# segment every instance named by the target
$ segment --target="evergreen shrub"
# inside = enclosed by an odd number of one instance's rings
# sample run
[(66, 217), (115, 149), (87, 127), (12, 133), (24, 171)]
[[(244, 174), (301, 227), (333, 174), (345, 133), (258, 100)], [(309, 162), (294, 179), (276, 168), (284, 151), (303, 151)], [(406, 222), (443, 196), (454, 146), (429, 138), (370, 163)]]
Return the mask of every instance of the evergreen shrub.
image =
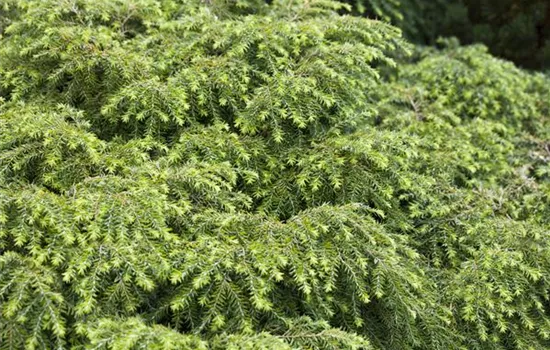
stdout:
[(550, 345), (550, 77), (532, 74), (491, 56), (483, 46), (461, 47), (449, 40), (443, 49), (414, 49), (402, 39), (400, 30), (384, 22), (341, 14), (349, 5), (326, 0), (231, 1), (225, 0), (10, 0), (3, 4), (0, 46), (0, 349), (548, 349)]

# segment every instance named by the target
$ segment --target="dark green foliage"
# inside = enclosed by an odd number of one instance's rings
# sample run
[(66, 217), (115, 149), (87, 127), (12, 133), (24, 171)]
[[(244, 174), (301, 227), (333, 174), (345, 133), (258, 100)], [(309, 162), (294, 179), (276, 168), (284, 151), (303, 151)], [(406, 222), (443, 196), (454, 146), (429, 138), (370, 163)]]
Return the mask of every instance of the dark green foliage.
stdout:
[(506, 58), (525, 68), (540, 70), (550, 69), (550, 2), (546, 0), (345, 0), (352, 8), (354, 13), (371, 18), (378, 18), (392, 23), (402, 29), (406, 38), (420, 45), (435, 45), (440, 37), (458, 37), (463, 44), (484, 43), (493, 55)]
[[(382, 22), (339, 14), (346, 6), (332, 1), (248, 1), (138, 0), (20, 0), (6, 3), (0, 48), (0, 349), (547, 349), (550, 345), (549, 149), (550, 79), (542, 74), (533, 75), (489, 55), (483, 46), (459, 47), (450, 41), (443, 50), (421, 49), (403, 63), (388, 57), (403, 57), (410, 49), (396, 28)], [(376, 10), (391, 15), (392, 6)]]
[(463, 0), (468, 10), (468, 18), (471, 23), (469, 30), (461, 33), (460, 37), (462, 41), (467, 43), (478, 41), (489, 45), (492, 53), (512, 60), (526, 67), (536, 69), (550, 69), (550, 2), (543, 0), (481, 0)]
[(356, 14), (372, 18), (377, 18), (390, 22), (402, 29), (405, 37), (415, 43), (427, 45), (433, 45), (439, 37), (454, 36), (461, 36), (464, 30), (469, 30), (463, 26), (468, 23), (467, 7), (461, 2), (464, 0), (346, 0), (345, 2), (351, 4), (353, 10)]
[(347, 0), (356, 7), (357, 11), (369, 17), (377, 17), (390, 21), (402, 29), (406, 37), (414, 42), (425, 45), (434, 45), (439, 37), (458, 37), (463, 44), (482, 43), (488, 46), (492, 54), (509, 59), (524, 67), (532, 69), (550, 69), (550, 2), (546, 0), (387, 0)]

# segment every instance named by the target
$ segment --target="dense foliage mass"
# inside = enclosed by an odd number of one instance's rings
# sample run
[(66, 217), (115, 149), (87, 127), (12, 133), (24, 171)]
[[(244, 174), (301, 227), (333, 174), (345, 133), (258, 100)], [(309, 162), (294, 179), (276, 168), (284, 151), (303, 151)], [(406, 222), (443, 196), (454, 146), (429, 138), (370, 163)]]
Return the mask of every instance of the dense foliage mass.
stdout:
[(0, 223), (0, 349), (549, 349), (550, 339), (550, 77), (523, 71), (489, 54), (484, 46), (459, 47), (454, 40), (441, 41), (439, 50), (413, 48), (403, 41), (399, 30), (383, 22), (345, 15), (346, 5), (326, 0), (231, 1), (227, 0), (12, 0), (3, 4), (0, 23)]

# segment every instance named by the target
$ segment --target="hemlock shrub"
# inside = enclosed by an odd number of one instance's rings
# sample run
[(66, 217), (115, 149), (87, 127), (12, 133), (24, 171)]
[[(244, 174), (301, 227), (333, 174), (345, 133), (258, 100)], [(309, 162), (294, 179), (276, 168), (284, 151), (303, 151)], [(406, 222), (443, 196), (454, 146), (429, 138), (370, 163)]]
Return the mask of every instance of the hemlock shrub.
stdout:
[(460, 47), (449, 42), (444, 50), (422, 49), (410, 59), (401, 59), (411, 48), (394, 27), (379, 21), (340, 15), (347, 5), (325, 0), (292, 1), (94, 0), (10, 0), (3, 4), (0, 31), (0, 349), (547, 349), (550, 345), (550, 201), (550, 80), (546, 75), (528, 73), (489, 55), (482, 46)]

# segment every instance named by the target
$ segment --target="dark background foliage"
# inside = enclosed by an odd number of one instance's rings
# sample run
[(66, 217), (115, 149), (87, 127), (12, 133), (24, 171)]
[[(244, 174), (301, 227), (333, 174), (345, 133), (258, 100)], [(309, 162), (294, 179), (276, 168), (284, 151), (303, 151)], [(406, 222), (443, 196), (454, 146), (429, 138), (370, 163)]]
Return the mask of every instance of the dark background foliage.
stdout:
[(439, 37), (456, 36), (462, 44), (482, 43), (488, 46), (492, 54), (514, 61), (517, 65), (531, 69), (548, 69), (550, 65), (550, 1), (546, 0), (399, 0), (395, 1), (381, 0), (346, 0), (353, 5), (356, 12), (360, 12), (367, 16), (387, 19), (402, 28), (407, 38), (416, 43), (426, 45), (434, 45)]

